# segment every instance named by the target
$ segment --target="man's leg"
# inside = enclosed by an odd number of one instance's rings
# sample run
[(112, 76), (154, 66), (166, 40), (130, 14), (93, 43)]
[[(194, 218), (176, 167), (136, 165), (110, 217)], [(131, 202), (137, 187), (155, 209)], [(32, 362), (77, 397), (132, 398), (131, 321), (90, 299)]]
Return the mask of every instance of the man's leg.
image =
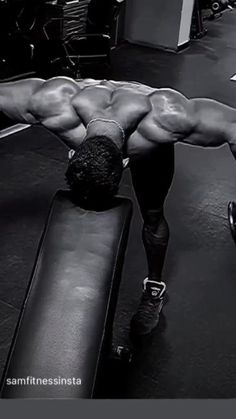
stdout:
[(159, 319), (159, 314), (163, 304), (163, 299), (166, 286), (161, 279), (162, 273), (169, 237), (169, 230), (167, 222), (164, 216), (163, 205), (172, 181), (174, 172), (174, 145), (163, 145), (158, 148), (156, 152), (139, 161), (133, 162), (130, 165), (134, 187), (144, 221), (142, 237), (147, 257), (148, 269), (148, 278), (144, 279), (143, 296), (139, 308), (131, 323), (132, 331), (137, 334), (146, 334), (152, 331), (157, 324)]

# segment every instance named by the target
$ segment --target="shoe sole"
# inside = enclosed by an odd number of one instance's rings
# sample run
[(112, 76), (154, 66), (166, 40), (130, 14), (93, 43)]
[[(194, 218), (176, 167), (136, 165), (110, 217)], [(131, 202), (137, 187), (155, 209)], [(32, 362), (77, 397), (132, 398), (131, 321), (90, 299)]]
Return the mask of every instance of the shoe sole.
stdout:
[(161, 312), (164, 305), (165, 304), (167, 303), (168, 299), (167, 295), (164, 295), (162, 302), (160, 305), (160, 306), (157, 313), (158, 313), (158, 318), (156, 324), (149, 330), (142, 333), (138, 333), (137, 331), (133, 330), (132, 324), (132, 320), (131, 318), (130, 328), (130, 332), (131, 336), (134, 335), (132, 336), (140, 337), (149, 335), (155, 330), (159, 323), (160, 317)]

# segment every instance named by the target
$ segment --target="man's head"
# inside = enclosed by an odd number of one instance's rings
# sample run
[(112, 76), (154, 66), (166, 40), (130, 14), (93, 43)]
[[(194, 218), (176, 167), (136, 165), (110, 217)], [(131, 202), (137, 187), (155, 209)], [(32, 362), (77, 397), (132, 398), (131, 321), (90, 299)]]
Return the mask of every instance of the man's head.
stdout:
[(122, 157), (122, 153), (114, 143), (108, 138), (104, 136), (97, 136), (84, 140), (78, 147), (69, 164), (66, 174), (66, 178), (75, 198), (79, 204), (87, 208), (93, 209), (109, 202), (114, 196), (117, 193), (123, 170)]

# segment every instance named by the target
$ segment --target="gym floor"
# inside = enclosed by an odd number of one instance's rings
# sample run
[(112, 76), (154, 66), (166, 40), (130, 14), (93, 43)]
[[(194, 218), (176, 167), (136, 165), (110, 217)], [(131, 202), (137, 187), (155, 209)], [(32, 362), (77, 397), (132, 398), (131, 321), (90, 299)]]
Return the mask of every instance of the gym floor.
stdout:
[[(227, 216), (228, 201), (236, 198), (236, 165), (228, 147), (212, 150), (176, 145), (176, 169), (173, 184), (166, 202), (166, 215), (170, 225), (171, 237), (163, 278), (168, 285), (169, 300), (163, 311), (160, 326), (151, 337), (136, 346), (132, 366), (122, 369), (114, 365), (111, 376), (113, 380), (107, 384), (108, 397), (116, 398), (236, 398), (236, 303), (236, 248), (230, 233)], [(37, 248), (51, 200), (56, 190), (65, 187), (66, 149), (55, 137), (42, 128), (34, 127), (0, 141), (1, 160), (0, 171), (1, 200), (0, 209), (0, 372), (2, 372), (32, 270)], [(159, 51), (149, 48), (124, 44), (113, 52), (113, 78), (119, 80), (135, 80), (158, 87), (172, 87), (191, 97), (210, 97), (236, 107), (236, 84), (228, 79), (236, 72), (236, 11), (224, 13), (221, 19), (207, 23), (208, 33), (206, 37), (192, 42), (190, 48), (178, 54)], [(146, 262), (141, 240), (141, 219), (136, 203), (134, 212), (114, 328), (114, 340), (116, 344), (129, 345), (129, 321), (139, 302), (142, 281), (146, 274)], [(122, 182), (121, 193), (134, 198), (128, 170)]]

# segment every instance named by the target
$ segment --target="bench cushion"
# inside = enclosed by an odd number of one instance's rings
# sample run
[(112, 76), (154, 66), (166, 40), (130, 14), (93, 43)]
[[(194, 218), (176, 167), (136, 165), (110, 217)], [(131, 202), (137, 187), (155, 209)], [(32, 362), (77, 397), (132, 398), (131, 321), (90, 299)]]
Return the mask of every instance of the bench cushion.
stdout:
[[(55, 196), (40, 244), (32, 277), (5, 371), (2, 398), (90, 398), (94, 396), (96, 380), (108, 348), (126, 246), (132, 209), (132, 203), (127, 199), (117, 197), (112, 208), (100, 212), (86, 211), (73, 204), (67, 192), (59, 191)], [(63, 378), (77, 379), (77, 385), (58, 385), (54, 384), (40, 385), (7, 385), (7, 379), (28, 377), (37, 378), (58, 379), (58, 383)]]

